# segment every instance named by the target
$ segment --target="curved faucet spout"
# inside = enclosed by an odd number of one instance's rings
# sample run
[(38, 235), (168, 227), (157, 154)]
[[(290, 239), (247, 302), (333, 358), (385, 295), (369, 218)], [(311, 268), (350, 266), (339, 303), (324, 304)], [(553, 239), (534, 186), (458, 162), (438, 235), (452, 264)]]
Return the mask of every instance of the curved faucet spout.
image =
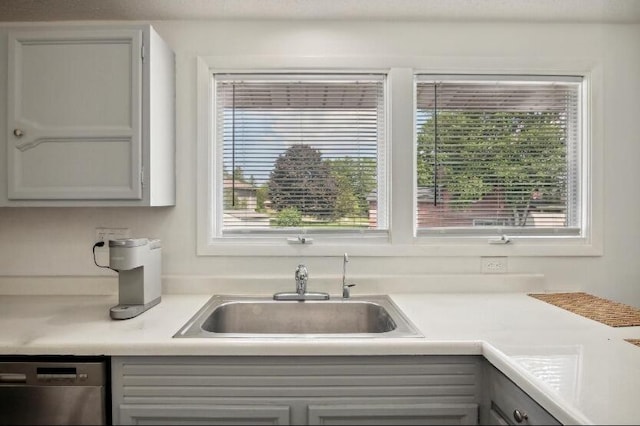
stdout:
[(343, 261), (343, 265), (342, 286), (342, 295), (343, 299), (349, 299), (350, 297), (350, 288), (356, 285), (354, 284), (347, 284), (346, 279), (346, 265), (349, 261), (348, 254), (344, 252)]

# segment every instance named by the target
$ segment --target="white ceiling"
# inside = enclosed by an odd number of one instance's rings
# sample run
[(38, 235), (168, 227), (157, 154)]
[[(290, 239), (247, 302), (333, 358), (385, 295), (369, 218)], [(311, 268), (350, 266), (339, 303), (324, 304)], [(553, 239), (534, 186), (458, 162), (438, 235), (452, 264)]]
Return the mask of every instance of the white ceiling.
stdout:
[(339, 19), (372, 20), (445, 20), (464, 21), (476, 20), (523, 21), (640, 23), (640, 0), (0, 0), (0, 21), (127, 20), (185, 20), (218, 19)]

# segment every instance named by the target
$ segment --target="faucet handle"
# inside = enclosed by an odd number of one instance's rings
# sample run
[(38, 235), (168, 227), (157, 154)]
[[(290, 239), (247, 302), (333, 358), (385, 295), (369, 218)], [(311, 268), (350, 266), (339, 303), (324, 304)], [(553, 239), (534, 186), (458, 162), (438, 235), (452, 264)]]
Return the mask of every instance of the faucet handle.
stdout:
[(344, 284), (343, 287), (343, 296), (342, 294), (343, 299), (347, 299), (350, 298), (350, 288), (355, 286), (357, 284)]
[(308, 276), (308, 270), (304, 264), (299, 264), (296, 269), (295, 274), (296, 279), (306, 279)]

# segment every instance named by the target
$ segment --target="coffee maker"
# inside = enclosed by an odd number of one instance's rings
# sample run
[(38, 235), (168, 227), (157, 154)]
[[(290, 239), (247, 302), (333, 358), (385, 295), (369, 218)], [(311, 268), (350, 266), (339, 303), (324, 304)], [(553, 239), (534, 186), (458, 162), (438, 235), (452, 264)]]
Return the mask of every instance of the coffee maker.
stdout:
[(116, 270), (119, 275), (119, 304), (110, 309), (110, 315), (112, 319), (128, 319), (139, 315), (157, 304), (161, 301), (161, 244), (159, 239), (135, 238), (128, 238), (124, 239), (109, 240), (109, 260), (110, 268)]

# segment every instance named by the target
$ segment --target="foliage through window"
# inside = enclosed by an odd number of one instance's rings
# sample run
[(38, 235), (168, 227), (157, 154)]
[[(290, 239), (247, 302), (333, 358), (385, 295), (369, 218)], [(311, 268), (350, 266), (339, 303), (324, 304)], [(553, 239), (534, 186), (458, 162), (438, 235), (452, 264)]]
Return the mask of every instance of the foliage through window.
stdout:
[(417, 77), (417, 157), (417, 182), (416, 213), (418, 234), (440, 233), (469, 234), (496, 233), (535, 235), (577, 235), (580, 231), (579, 156), (581, 79), (569, 77), (552, 78), (431, 76), (423, 75)]
[(385, 140), (384, 75), (293, 75), (279, 74), (263, 75), (215, 74), (214, 78), (217, 145), (222, 188), (218, 197), (222, 212), (217, 225), (221, 235), (241, 234), (317, 232), (369, 232), (387, 229), (385, 171)]

